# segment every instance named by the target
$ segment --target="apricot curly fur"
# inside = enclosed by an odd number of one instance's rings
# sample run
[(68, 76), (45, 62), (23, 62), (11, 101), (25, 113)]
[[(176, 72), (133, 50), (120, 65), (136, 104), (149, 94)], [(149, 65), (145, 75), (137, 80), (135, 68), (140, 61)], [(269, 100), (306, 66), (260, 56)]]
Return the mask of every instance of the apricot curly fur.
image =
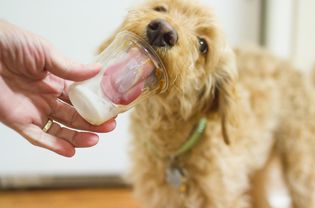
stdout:
[[(303, 208), (315, 207), (314, 195), (315, 187), (315, 94), (314, 85), (290, 63), (280, 59), (259, 48), (247, 48), (231, 49), (228, 44), (211, 9), (190, 0), (151, 0), (131, 10), (125, 20), (115, 33), (124, 30), (133, 32), (146, 39), (146, 27), (153, 20), (160, 18), (168, 22), (176, 29), (179, 38), (177, 44), (170, 49), (160, 48), (156, 49), (167, 69), (170, 79), (170, 87), (166, 93), (153, 96), (136, 106), (131, 119), (131, 130), (133, 134), (131, 157), (132, 161), (132, 170), (129, 178), (139, 199), (146, 208), (237, 208), (266, 206), (256, 202), (260, 200), (249, 192), (255, 188), (251, 180), (266, 164), (271, 153), (275, 151), (281, 159), (285, 177), (295, 207)], [(165, 171), (169, 163), (168, 159), (160, 158), (146, 146), (147, 142), (154, 145), (162, 156), (167, 157), (176, 151), (186, 140), (192, 129), (202, 116), (208, 117), (207, 129), (201, 141), (190, 151), (180, 157), (178, 161), (187, 172), (188, 182), (188, 193), (182, 194), (168, 184), (165, 179)], [(198, 37), (204, 37), (210, 46), (207, 54), (199, 53)], [(167, 12), (158, 12), (153, 9), (158, 6), (164, 6)], [(103, 43), (99, 50), (106, 48), (114, 36)], [(223, 137), (227, 137), (231, 144), (226, 146)], [(264, 196), (262, 191), (258, 198)]]

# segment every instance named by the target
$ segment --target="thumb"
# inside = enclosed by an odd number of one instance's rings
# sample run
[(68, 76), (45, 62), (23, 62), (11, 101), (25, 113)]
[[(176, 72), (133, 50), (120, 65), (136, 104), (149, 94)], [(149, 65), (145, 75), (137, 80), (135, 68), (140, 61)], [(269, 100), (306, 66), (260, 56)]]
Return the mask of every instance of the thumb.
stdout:
[(58, 51), (51, 47), (48, 54), (46, 54), (46, 63), (45, 67), (47, 71), (51, 72), (51, 73), (64, 79), (75, 81), (82, 81), (92, 77), (96, 75), (99, 71), (102, 65), (98, 64), (89, 64), (91, 65), (80, 64), (76, 62), (61, 55)]

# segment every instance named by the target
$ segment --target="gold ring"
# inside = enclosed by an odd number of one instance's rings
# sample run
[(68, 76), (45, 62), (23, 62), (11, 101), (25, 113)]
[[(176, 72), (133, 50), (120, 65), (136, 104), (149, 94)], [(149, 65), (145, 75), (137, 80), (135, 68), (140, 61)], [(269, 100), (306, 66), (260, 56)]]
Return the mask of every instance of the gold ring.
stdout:
[(49, 119), (45, 125), (42, 130), (46, 133), (48, 132), (51, 127), (53, 123), (53, 120)]

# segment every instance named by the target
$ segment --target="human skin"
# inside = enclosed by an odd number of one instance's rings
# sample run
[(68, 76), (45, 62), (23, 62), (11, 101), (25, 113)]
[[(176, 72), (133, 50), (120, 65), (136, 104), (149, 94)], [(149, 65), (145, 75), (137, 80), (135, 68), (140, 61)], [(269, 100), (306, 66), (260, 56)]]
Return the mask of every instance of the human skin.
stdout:
[[(79, 64), (64, 57), (45, 39), (37, 35), (19, 28), (5, 21), (0, 20), (0, 122), (13, 129), (34, 145), (48, 149), (63, 156), (70, 157), (75, 154), (75, 148), (82, 147), (90, 147), (96, 145), (99, 139), (98, 135), (94, 132), (104, 133), (113, 130), (116, 124), (114, 118), (99, 126), (93, 126), (85, 121), (76, 111), (71, 104), (68, 98), (68, 89), (72, 82), (85, 80), (92, 77), (98, 73), (101, 67), (99, 64), (89, 65)], [(56, 121), (46, 133), (42, 130), (49, 119)]]

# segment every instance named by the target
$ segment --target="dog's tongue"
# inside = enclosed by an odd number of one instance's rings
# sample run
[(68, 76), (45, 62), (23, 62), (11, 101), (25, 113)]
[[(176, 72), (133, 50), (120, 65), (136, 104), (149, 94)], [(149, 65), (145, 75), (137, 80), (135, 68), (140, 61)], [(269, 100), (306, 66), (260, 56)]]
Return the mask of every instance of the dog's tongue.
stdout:
[(121, 57), (114, 63), (108, 66), (101, 81), (101, 85), (103, 92), (113, 103), (117, 104), (126, 105), (130, 103), (136, 99), (141, 93), (145, 85), (145, 81), (147, 77), (151, 74), (154, 69), (154, 66), (151, 60), (142, 52), (137, 48), (131, 48), (128, 52)]

